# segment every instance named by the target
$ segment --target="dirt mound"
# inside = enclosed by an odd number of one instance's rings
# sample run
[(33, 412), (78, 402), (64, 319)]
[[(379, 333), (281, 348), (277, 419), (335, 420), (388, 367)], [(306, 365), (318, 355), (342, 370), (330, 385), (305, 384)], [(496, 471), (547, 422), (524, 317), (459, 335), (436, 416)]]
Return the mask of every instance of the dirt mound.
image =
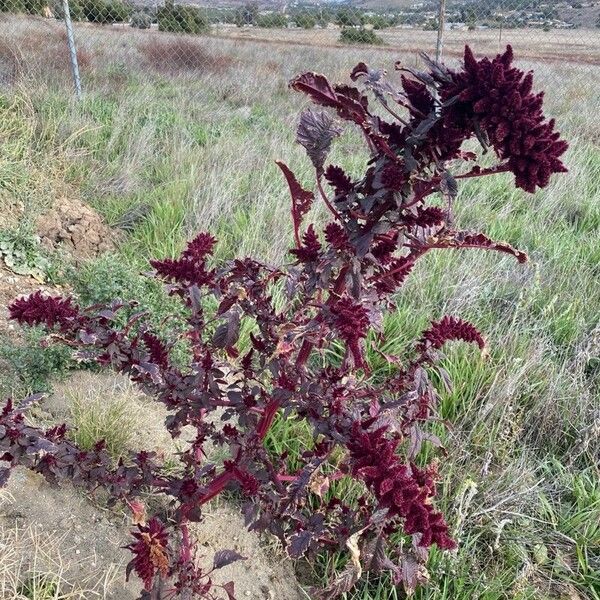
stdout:
[(51, 209), (39, 217), (36, 223), (36, 230), (41, 239), (42, 244), (49, 249), (63, 247), (77, 258), (88, 258), (96, 256), (113, 248), (115, 240), (115, 235), (94, 210), (77, 199), (64, 198), (57, 201)]

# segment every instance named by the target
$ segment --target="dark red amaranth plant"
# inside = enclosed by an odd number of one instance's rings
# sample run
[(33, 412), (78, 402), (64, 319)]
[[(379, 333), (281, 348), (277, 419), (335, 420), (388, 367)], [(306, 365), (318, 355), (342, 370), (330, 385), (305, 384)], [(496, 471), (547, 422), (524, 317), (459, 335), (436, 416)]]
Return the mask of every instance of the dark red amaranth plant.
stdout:
[[(419, 258), (433, 250), (477, 248), (510, 254), (523, 263), (526, 255), (481, 233), (454, 229), (452, 211), (459, 179), (513, 172), (516, 185), (530, 192), (547, 184), (551, 174), (565, 170), (560, 158), (567, 147), (542, 114), (542, 95), (532, 93), (532, 76), (513, 67), (511, 49), (493, 59), (476, 60), (467, 47), (463, 67), (457, 72), (427, 60), (428, 73), (401, 66), (401, 89), (396, 89), (381, 72), (359, 63), (350, 76), (357, 85), (332, 85), (323, 75), (304, 73), (290, 84), (327, 111), (307, 109), (300, 118), (298, 136), (316, 170), (315, 191), (304, 189), (287, 165), (277, 162), (290, 188), (295, 245), (290, 251), (293, 263), (275, 268), (247, 257), (216, 265), (212, 255), (217, 240), (203, 232), (190, 242), (179, 258), (152, 261), (155, 273), (182, 302), (187, 324), (188, 363), (171, 359), (175, 340), (162, 340), (143, 313), (135, 314), (123, 325), (117, 317), (122, 305), (82, 308), (73, 300), (33, 294), (10, 305), (11, 318), (28, 325), (45, 325), (55, 340), (71, 345), (79, 359), (110, 367), (126, 376), (168, 409), (165, 427), (174, 438), (190, 425), (195, 431), (180, 454), (181, 470), (167, 469), (153, 452), (135, 452), (113, 465), (102, 443), (86, 452), (67, 440), (65, 426), (45, 430), (28, 425), (24, 413), (37, 396), (16, 405), (9, 401), (0, 414), (0, 485), (5, 484), (14, 465), (26, 465), (55, 483), (65, 479), (89, 489), (104, 488), (111, 500), (131, 507), (137, 528), (129, 548), (134, 556), (128, 567), (143, 581), (142, 599), (235, 597), (233, 583), (215, 585), (211, 572), (242, 557), (230, 550), (218, 551), (211, 571), (200, 568), (189, 524), (203, 519), (203, 505), (227, 489), (241, 494), (247, 527), (277, 536), (293, 559), (327, 550), (349, 552), (347, 567), (323, 589), (311, 591), (314, 599), (334, 599), (353, 587), (364, 572), (390, 572), (394, 582), (412, 590), (423, 575), (429, 546), (452, 549), (456, 544), (442, 513), (435, 507), (436, 465), (418, 467), (417, 461), (423, 442), (440, 443), (427, 429), (436, 415), (438, 397), (428, 375), (446, 341), (459, 340), (484, 348), (484, 339), (474, 326), (454, 316), (445, 316), (431, 324), (404, 357), (385, 355), (379, 348), (385, 340), (379, 324)], [(370, 154), (363, 177), (353, 178), (337, 165), (326, 165), (329, 148), (342, 131), (334, 115), (360, 129)], [(312, 433), (313, 444), (290, 464), (286, 454), (277, 454), (267, 442), (275, 418), (303, 422)], [(499, 162), (484, 169), (477, 164), (477, 155), (461, 148), (472, 137), (493, 150)], [(328, 483), (344, 479), (354, 481), (360, 495), (354, 504), (335, 496)], [(391, 375), (383, 380), (370, 374), (368, 347), (389, 362)], [(328, 224), (304, 223), (317, 196), (332, 214)], [(147, 521), (142, 500), (149, 493), (169, 500)], [(206, 459), (206, 444), (223, 448), (229, 457), (222, 464)]]

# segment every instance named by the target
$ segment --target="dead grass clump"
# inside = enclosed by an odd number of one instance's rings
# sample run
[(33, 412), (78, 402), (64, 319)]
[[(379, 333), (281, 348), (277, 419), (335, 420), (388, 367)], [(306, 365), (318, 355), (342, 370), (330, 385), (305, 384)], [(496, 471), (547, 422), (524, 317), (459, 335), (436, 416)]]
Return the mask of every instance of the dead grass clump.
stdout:
[(23, 61), (21, 53), (16, 50), (11, 44), (0, 40), (0, 85), (11, 85), (15, 83), (23, 70)]
[[(41, 75), (45, 73), (70, 73), (70, 61), (65, 32), (51, 31), (32, 31), (29, 35), (21, 37), (14, 43), (0, 42), (0, 83), (9, 84), (15, 84), (18, 79), (24, 76), (35, 75)], [(92, 65), (93, 54), (84, 48), (78, 47), (77, 52), (77, 57), (80, 70), (85, 71)]]
[(107, 569), (97, 568), (75, 583), (68, 576), (78, 569), (78, 564), (87, 566), (96, 559), (92, 556), (79, 556), (74, 560), (68, 556), (74, 554), (74, 549), (68, 547), (68, 540), (66, 532), (60, 535), (46, 532), (36, 524), (7, 526), (0, 522), (0, 597), (4, 600), (86, 600), (106, 598), (108, 591), (118, 576), (118, 568), (113, 564)]
[(140, 45), (139, 49), (143, 56), (147, 65), (158, 71), (168, 73), (175, 73), (189, 71), (198, 71), (214, 73), (220, 73), (232, 66), (233, 60), (231, 56), (218, 55), (208, 52), (203, 45), (190, 39), (180, 38), (181, 39), (155, 40)]

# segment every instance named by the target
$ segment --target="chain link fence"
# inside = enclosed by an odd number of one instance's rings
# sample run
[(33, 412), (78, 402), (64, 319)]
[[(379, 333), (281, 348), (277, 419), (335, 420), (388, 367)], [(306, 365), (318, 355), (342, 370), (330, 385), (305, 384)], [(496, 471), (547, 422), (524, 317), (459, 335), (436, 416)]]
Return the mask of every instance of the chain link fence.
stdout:
[[(390, 66), (397, 60), (418, 65), (420, 51), (450, 61), (458, 59), (466, 42), (478, 53), (493, 54), (512, 44), (522, 63), (553, 65), (552, 76), (559, 87), (564, 70), (586, 76), (600, 68), (600, 2), (573, 0), (414, 0), (306, 1), (264, 0), (255, 3), (244, 0), (217, 0), (180, 3), (173, 0), (0, 0), (0, 85), (10, 85), (21, 73), (33, 73), (53, 81), (69, 76), (78, 94), (106, 82), (107, 76), (118, 86), (119, 74), (135, 72), (141, 84), (157, 75), (192, 75), (198, 72), (218, 74), (229, 64), (245, 65), (253, 59), (283, 83), (293, 74), (289, 69), (316, 69), (322, 62), (317, 53), (327, 54), (341, 70), (366, 57), (379, 66)], [(277, 59), (293, 53), (294, 61)]]

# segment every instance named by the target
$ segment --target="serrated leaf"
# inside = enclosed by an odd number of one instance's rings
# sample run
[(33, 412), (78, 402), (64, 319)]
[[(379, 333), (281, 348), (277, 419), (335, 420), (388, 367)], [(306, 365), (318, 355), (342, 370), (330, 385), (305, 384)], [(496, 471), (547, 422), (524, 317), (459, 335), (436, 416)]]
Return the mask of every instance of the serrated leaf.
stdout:
[(313, 537), (313, 532), (306, 530), (302, 530), (289, 537), (287, 551), (289, 556), (294, 559), (299, 559), (304, 555), (309, 548)]
[(312, 72), (307, 72), (293, 79), (289, 84), (291, 88), (304, 93), (310, 97), (314, 102), (323, 106), (336, 107), (338, 103), (335, 91), (325, 76)]

